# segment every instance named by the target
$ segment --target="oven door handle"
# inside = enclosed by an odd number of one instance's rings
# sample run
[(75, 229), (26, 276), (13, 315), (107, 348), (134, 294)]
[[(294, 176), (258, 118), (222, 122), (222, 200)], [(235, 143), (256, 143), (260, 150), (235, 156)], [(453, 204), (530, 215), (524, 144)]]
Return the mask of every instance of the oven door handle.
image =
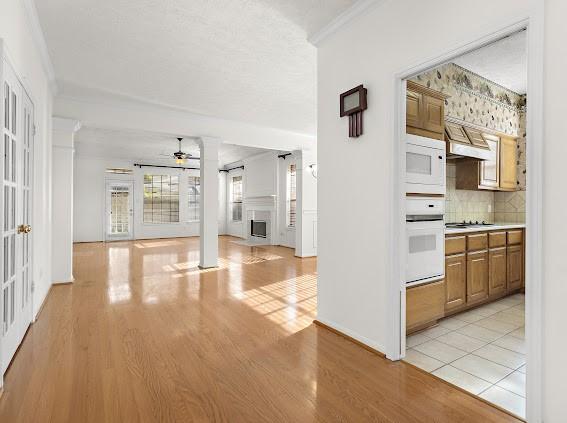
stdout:
[(409, 215), (407, 216), (406, 217), (406, 222), (414, 223), (419, 222), (428, 222), (443, 221), (444, 218), (443, 215)]

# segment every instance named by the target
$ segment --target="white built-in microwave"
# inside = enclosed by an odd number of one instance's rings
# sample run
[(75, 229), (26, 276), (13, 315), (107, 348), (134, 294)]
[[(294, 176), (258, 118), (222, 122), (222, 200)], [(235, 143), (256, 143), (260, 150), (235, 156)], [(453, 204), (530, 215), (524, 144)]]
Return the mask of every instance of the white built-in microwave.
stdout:
[(445, 172), (446, 160), (445, 142), (415, 135), (407, 134), (406, 143), (406, 193), (429, 194), (445, 194), (446, 188)]

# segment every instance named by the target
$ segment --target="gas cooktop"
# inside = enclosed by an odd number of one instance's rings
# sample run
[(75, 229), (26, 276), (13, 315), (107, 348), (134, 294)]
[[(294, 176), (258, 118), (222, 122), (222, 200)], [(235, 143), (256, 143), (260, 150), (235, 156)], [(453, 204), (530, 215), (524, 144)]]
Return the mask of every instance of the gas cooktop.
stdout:
[(472, 222), (474, 221), (465, 221), (461, 222), (455, 222), (445, 223), (445, 227), (448, 228), (467, 228), (471, 227), (488, 226), (492, 226), (495, 224), (488, 223), (484, 221), (480, 222), (478, 221)]

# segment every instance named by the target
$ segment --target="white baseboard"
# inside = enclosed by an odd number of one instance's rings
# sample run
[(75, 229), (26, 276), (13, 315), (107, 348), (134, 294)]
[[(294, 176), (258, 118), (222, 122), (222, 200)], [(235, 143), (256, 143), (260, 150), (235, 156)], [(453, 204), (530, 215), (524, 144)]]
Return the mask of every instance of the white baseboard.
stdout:
[(326, 325), (360, 342), (385, 355), (385, 350), (384, 346), (373, 341), (368, 338), (357, 333), (334, 322), (325, 319), (318, 316), (317, 320), (325, 325)]
[(75, 280), (72, 274), (68, 277), (59, 279), (55, 281), (54, 279), (53, 284), (54, 285), (66, 284), (74, 282)]

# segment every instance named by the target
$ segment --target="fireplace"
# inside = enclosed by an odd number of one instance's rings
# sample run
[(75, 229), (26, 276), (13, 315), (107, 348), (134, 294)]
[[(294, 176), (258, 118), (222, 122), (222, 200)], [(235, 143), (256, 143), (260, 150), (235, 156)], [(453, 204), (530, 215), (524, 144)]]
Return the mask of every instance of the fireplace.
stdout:
[(254, 197), (248, 199), (245, 205), (246, 227), (244, 233), (248, 242), (254, 245), (273, 245), (277, 242), (276, 213), (276, 206), (275, 197)]
[(267, 238), (267, 222), (264, 220), (251, 220), (251, 231), (250, 235), (254, 237)]

